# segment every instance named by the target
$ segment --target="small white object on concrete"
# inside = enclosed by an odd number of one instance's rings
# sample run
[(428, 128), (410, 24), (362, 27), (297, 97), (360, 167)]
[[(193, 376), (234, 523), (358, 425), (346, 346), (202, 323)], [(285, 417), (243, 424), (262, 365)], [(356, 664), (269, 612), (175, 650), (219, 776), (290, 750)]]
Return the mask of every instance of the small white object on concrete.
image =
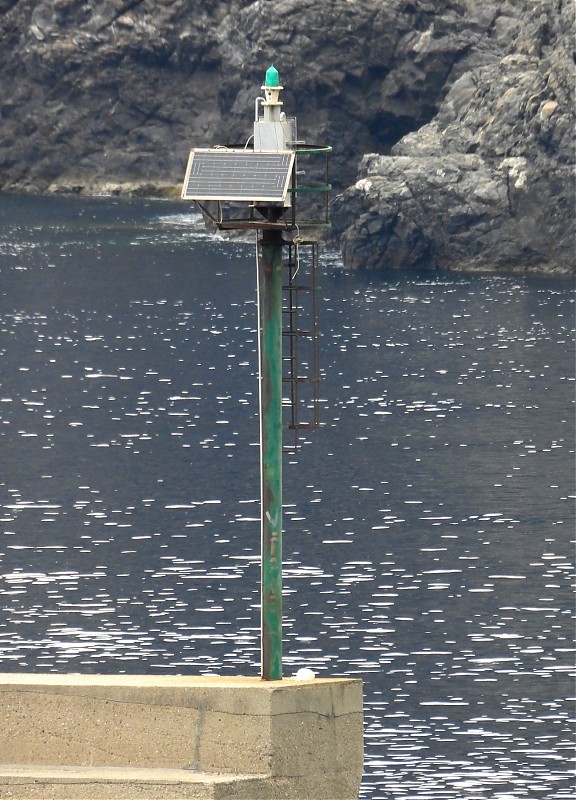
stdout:
[(297, 672), (294, 677), (295, 680), (305, 681), (306, 680), (313, 680), (316, 676), (314, 671), (308, 668), (300, 668)]

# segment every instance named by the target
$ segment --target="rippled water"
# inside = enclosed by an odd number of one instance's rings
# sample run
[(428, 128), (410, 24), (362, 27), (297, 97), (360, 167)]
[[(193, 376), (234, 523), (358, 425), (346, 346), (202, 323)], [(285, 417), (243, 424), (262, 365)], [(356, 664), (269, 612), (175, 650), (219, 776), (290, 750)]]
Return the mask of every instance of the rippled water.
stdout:
[[(574, 514), (574, 296), (569, 283), (505, 277), (344, 273), (335, 253), (323, 257), (321, 291), (323, 424), (285, 464), (285, 673), (309, 665), (320, 675), (354, 675), (364, 679), (366, 772), (360, 797), (375, 800), (569, 798), (573, 793), (574, 608), (572, 595)], [(0, 197), (0, 577), (1, 581), (0, 670), (13, 671), (259, 674), (259, 503), (254, 246), (209, 238), (181, 204)]]

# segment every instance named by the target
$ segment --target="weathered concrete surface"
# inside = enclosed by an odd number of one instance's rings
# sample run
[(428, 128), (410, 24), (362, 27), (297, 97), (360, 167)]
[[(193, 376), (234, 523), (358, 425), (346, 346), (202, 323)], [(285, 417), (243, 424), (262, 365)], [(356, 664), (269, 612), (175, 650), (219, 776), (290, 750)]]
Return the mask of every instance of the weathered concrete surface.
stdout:
[[(297, 800), (348, 800), (357, 797), (362, 773), (363, 752), (362, 685), (360, 680), (342, 679), (288, 680), (264, 682), (257, 678), (29, 675), (3, 674), (0, 684), (1, 721), (4, 734), (0, 739), (0, 763), (11, 767), (0, 771), (0, 797), (39, 797), (28, 777), (60, 787), (43, 799), (78, 797), (111, 797), (109, 786), (123, 781), (123, 797), (168, 797), (171, 789), (137, 775), (126, 769), (169, 770), (170, 781), (185, 784), (183, 797), (293, 798)], [(83, 794), (87, 772), (69, 772), (78, 768), (113, 770), (92, 775), (100, 794)], [(153, 793), (129, 794), (129, 786), (139, 783)], [(193, 794), (208, 783), (213, 794)], [(218, 781), (198, 780), (200, 775), (220, 776)]]
[(268, 797), (266, 779), (255, 776), (213, 775), (205, 773), (194, 773), (188, 770), (116, 767), (57, 767), (4, 766), (0, 766), (0, 797), (12, 800), (133, 800), (187, 800), (191, 798), (203, 800), (224, 800), (228, 798), (255, 800)]

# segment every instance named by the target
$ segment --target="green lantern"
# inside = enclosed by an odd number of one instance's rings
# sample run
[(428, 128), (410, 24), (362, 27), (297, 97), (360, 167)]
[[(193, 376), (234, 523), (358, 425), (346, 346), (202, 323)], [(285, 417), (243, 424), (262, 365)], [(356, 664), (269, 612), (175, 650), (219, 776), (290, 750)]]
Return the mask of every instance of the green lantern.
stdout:
[(280, 87), (279, 74), (276, 68), (272, 64), (266, 72), (265, 83), (265, 87)]

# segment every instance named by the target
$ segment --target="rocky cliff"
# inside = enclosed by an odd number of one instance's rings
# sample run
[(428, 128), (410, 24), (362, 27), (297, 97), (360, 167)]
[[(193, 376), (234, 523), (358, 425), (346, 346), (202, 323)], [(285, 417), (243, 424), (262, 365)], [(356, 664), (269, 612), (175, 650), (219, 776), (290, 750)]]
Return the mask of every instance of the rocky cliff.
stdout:
[(391, 156), (366, 155), (361, 162), (359, 180), (335, 200), (335, 215), (346, 265), (361, 268), (432, 268), (457, 271), (531, 271), (573, 275), (575, 266), (574, 73), (574, 4), (541, 0), (524, 3), (524, 15), (519, 20), (496, 18), (495, 23), (507, 32), (502, 54), (463, 73), (452, 82), (433, 119), (417, 131), (407, 134), (391, 148)]
[(345, 263), (352, 268), (406, 267), (456, 269), (539, 269), (569, 272), (573, 269), (574, 215), (574, 4), (569, 0), (189, 0), (0, 0), (0, 189), (27, 191), (169, 191), (182, 180), (188, 147), (245, 141), (250, 133), (255, 98), (270, 62), (280, 69), (286, 111), (297, 114), (301, 139), (333, 145), (334, 232), (342, 241)]

